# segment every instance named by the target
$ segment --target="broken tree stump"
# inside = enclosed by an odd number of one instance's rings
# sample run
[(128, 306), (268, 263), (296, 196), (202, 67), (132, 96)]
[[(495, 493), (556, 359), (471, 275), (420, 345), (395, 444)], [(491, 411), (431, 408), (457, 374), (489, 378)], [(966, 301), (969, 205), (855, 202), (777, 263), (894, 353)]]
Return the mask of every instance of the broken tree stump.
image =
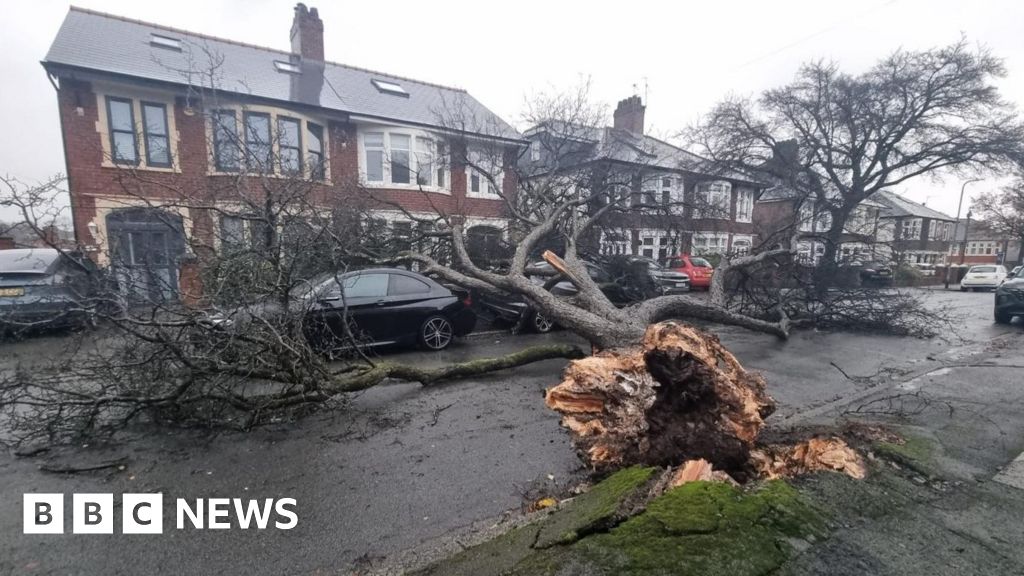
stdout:
[(766, 392), (764, 379), (758, 374), (747, 372), (716, 337), (692, 326), (676, 322), (664, 322), (649, 326), (640, 346), (610, 350), (570, 363), (560, 384), (546, 391), (546, 405), (562, 414), (562, 423), (569, 429), (574, 445), (584, 460), (596, 471), (612, 470), (634, 464), (674, 466), (686, 461), (704, 458), (715, 468), (742, 482), (756, 473), (750, 455), (765, 418), (774, 411), (775, 403)]

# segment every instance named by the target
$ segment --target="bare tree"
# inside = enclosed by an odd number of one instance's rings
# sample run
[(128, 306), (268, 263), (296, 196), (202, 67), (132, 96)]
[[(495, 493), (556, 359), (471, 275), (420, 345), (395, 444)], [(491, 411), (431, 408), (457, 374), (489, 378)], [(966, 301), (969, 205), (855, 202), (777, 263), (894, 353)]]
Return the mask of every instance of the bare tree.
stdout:
[(1024, 131), (1013, 107), (1001, 97), (994, 82), (1006, 73), (1001, 61), (985, 49), (972, 50), (964, 40), (953, 45), (920, 52), (898, 51), (860, 75), (844, 74), (835, 63), (815, 62), (804, 65), (790, 84), (764, 92), (757, 100), (733, 98), (718, 104), (690, 134), (707, 156), (720, 165), (756, 171), (789, 188), (831, 215), (830, 227), (820, 235), (826, 246), (816, 280), (825, 285), (833, 274), (844, 229), (854, 209), (878, 191), (890, 190), (915, 178), (954, 172), (982, 172), (999, 168), (1020, 157)]
[(973, 209), (979, 214), (979, 219), (983, 220), (995, 231), (1017, 240), (1020, 246), (1020, 250), (1024, 254), (1024, 177), (1019, 176), (1015, 181), (996, 192), (985, 192), (975, 199), (973, 203)]

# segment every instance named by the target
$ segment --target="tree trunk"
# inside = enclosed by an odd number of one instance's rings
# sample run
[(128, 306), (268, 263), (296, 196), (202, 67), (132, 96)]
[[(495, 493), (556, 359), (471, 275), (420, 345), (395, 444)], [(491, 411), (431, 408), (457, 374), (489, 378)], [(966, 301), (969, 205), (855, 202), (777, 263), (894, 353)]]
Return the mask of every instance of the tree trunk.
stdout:
[(573, 442), (584, 461), (596, 470), (610, 470), (633, 464), (672, 466), (688, 460), (702, 458), (741, 482), (756, 473), (750, 454), (765, 417), (774, 411), (775, 403), (767, 394), (762, 376), (744, 371), (734, 356), (723, 347), (715, 336), (688, 325), (674, 322), (665, 322), (649, 326), (640, 345), (603, 351), (593, 356), (572, 362), (566, 370), (563, 382), (547, 391), (546, 404), (563, 415), (562, 423), (570, 430)]

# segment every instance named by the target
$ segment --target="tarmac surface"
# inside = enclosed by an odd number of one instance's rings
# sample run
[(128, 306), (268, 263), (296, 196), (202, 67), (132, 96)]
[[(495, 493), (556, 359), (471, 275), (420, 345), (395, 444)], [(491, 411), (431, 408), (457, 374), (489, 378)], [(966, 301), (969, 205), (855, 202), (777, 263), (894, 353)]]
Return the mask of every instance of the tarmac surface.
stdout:
[[(112, 446), (84, 446), (32, 459), (0, 455), (0, 574), (349, 574), (405, 551), (458, 535), (521, 508), (529, 498), (576, 484), (584, 473), (556, 417), (542, 405), (543, 389), (556, 383), (563, 361), (548, 361), (481, 378), (425, 388), (410, 384), (388, 384), (363, 392), (346, 407), (247, 434), (206, 435), (170, 430), (141, 435)], [(1024, 450), (1024, 377), (1021, 321), (1005, 327), (991, 323), (991, 294), (927, 291), (930, 302), (961, 317), (943, 338), (923, 339), (799, 331), (788, 341), (726, 327), (712, 327), (746, 367), (763, 372), (780, 407), (771, 425), (826, 421), (887, 396), (898, 386), (928, 390), (933, 407), (952, 399), (985, 415), (974, 427), (953, 423), (944, 429), (934, 413), (919, 423), (969, 454), (960, 463), (966, 473), (989, 479)], [(163, 492), (165, 505), (163, 535), (106, 535), (22, 535), (22, 494), (61, 492), (69, 509), (73, 492), (113, 493), (118, 504), (122, 493)], [(177, 530), (174, 526), (174, 498), (295, 498), (299, 524), (293, 530)], [(401, 352), (388, 359), (432, 366), (470, 357), (497, 355), (545, 341), (575, 341), (567, 332), (542, 335), (483, 334), (458, 343), (444, 353)], [(0, 365), (43, 358), (61, 339), (49, 337), (0, 346)], [(97, 462), (126, 457), (125, 469), (66, 476), (39, 472), (41, 462)], [(1001, 365), (970, 368), (956, 364), (993, 362)]]

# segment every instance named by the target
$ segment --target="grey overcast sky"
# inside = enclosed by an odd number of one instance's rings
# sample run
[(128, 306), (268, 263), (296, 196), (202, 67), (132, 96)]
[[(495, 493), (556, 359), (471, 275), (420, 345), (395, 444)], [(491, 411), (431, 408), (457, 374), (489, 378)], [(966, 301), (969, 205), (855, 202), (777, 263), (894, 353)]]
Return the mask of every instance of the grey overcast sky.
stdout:
[[(595, 100), (611, 105), (632, 93), (647, 95), (647, 132), (670, 138), (729, 93), (751, 95), (788, 81), (802, 62), (820, 58), (836, 60), (847, 71), (858, 72), (897, 48), (921, 49), (952, 43), (964, 36), (971, 42), (985, 45), (1005, 60), (1009, 76), (1000, 83), (1004, 98), (1024, 107), (1024, 3), (1017, 0), (870, 0), (838, 2), (819, 0), (680, 2), (633, 0), (627, 2), (535, 0), (495, 3), (466, 0), (391, 0), (384, 2), (308, 0), (306, 5), (317, 6), (325, 23), (325, 51), (329, 60), (466, 89), (509, 122), (518, 123), (526, 98), (532, 93), (570, 88), (589, 77)], [(4, 0), (0, 28), (0, 63), (3, 85), (0, 100), (4, 137), (0, 139), (0, 171), (30, 182), (65, 171), (54, 92), (40, 64), (67, 11), (69, 2)], [(137, 0), (79, 0), (83, 7), (245, 42), (288, 49), (293, 0), (175, 0), (171, 2), (144, 2)], [(943, 182), (919, 181), (900, 190), (911, 198), (955, 215), (961, 182), (951, 178)], [(997, 187), (995, 180), (970, 185), (969, 194)]]

